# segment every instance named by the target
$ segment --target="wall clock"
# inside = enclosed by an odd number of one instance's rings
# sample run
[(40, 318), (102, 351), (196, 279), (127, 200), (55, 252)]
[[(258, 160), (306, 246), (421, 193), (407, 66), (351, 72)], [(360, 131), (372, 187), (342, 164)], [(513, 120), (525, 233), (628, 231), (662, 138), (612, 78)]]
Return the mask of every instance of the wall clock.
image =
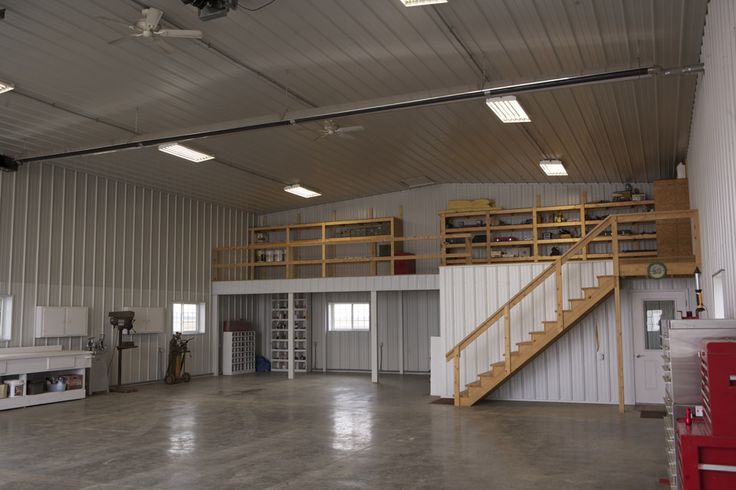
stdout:
[(648, 277), (652, 279), (661, 279), (666, 275), (667, 271), (666, 267), (663, 263), (659, 262), (653, 262), (648, 265), (647, 270)]

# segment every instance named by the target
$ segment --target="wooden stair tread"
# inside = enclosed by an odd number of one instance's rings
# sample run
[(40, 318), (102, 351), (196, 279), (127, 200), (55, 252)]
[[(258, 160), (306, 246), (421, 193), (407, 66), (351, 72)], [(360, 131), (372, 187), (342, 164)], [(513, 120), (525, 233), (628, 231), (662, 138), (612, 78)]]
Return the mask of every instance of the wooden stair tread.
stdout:
[(534, 343), (534, 341), (530, 340), (526, 341), (521, 341), (516, 343), (517, 346), (526, 345), (533, 345)]

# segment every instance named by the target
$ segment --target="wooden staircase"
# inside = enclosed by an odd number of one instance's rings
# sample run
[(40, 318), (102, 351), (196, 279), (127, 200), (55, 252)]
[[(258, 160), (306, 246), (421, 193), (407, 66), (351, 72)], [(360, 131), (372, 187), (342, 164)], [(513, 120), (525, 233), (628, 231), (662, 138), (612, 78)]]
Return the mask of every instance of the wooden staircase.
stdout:
[[(687, 262), (685, 269), (691, 270), (701, 265), (697, 210), (626, 214), (613, 214), (608, 216), (573, 245), (489, 317), (467, 335), (446, 354), (446, 361), (454, 361), (454, 406), (471, 406), (490, 394), (563, 335), (613, 292), (615, 299), (616, 349), (617, 358), (619, 411), (624, 413), (623, 360), (620, 282), (622, 272), (619, 243), (619, 224), (689, 219), (692, 227), (694, 258)], [(610, 230), (613, 265), (613, 275), (599, 276), (597, 286), (582, 288), (584, 297), (570, 300), (570, 309), (563, 310), (563, 275), (566, 262), (575, 259), (589, 260), (586, 247), (606, 230)], [(556, 294), (555, 320), (543, 322), (543, 330), (530, 332), (530, 339), (518, 342), (514, 351), (511, 345), (511, 310), (554, 275)], [(488, 330), (496, 324), (503, 325), (503, 360), (491, 364), (489, 371), (478, 374), (477, 380), (467, 385), (466, 390), (460, 391), (461, 367), (461, 354)], [(624, 272), (628, 269), (624, 260)]]
[(571, 308), (563, 311), (561, 324), (556, 321), (543, 321), (543, 330), (529, 332), (532, 340), (527, 340), (516, 343), (518, 349), (510, 352), (511, 368), (507, 373), (506, 360), (490, 364), (490, 370), (479, 375), (478, 380), (467, 385), (466, 390), (460, 392), (459, 406), (471, 406), (493, 392), (551, 345), (591, 311), (614, 291), (616, 282), (614, 276), (598, 276), (598, 286), (583, 288), (584, 297), (570, 300)]

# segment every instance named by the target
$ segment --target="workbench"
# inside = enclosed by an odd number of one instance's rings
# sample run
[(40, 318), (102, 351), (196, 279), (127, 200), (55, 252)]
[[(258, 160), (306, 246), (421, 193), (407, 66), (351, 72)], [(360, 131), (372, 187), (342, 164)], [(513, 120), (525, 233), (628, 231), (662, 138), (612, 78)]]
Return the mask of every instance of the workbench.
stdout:
[[(24, 396), (9, 397), (0, 399), (0, 410), (4, 410), (85, 398), (84, 380), (85, 370), (91, 366), (92, 353), (88, 351), (74, 350), (63, 350), (61, 345), (56, 346), (5, 348), (0, 351), (0, 382), (11, 379), (20, 379), (24, 381)], [(28, 379), (48, 376), (73, 375), (81, 375), (83, 380), (81, 389), (73, 389), (60, 392), (46, 392), (32, 395), (26, 394)]]

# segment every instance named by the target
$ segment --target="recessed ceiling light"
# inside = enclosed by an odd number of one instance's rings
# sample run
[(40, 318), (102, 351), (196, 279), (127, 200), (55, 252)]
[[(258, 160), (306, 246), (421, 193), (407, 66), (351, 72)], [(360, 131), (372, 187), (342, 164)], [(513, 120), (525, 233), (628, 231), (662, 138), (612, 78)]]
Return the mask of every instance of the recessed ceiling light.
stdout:
[(197, 163), (203, 162), (209, 160), (216, 158), (211, 155), (197, 151), (177, 143), (170, 143), (159, 145), (158, 149), (163, 152)]
[(15, 88), (13, 84), (6, 82), (0, 81), (0, 94), (11, 91)]
[(531, 122), (529, 117), (514, 96), (505, 96), (501, 97), (492, 97), (486, 99), (486, 103), (489, 107), (503, 123), (518, 123)]
[(560, 160), (544, 160), (538, 163), (547, 176), (567, 176), (568, 174), (564, 166)]
[(402, 3), (407, 7), (419, 6), (426, 5), (434, 4), (447, 3), (448, 0), (401, 0)]
[(291, 185), (284, 186), (284, 191), (291, 193), (304, 198), (311, 198), (321, 196), (321, 193), (311, 189), (309, 189), (299, 184), (295, 184)]

